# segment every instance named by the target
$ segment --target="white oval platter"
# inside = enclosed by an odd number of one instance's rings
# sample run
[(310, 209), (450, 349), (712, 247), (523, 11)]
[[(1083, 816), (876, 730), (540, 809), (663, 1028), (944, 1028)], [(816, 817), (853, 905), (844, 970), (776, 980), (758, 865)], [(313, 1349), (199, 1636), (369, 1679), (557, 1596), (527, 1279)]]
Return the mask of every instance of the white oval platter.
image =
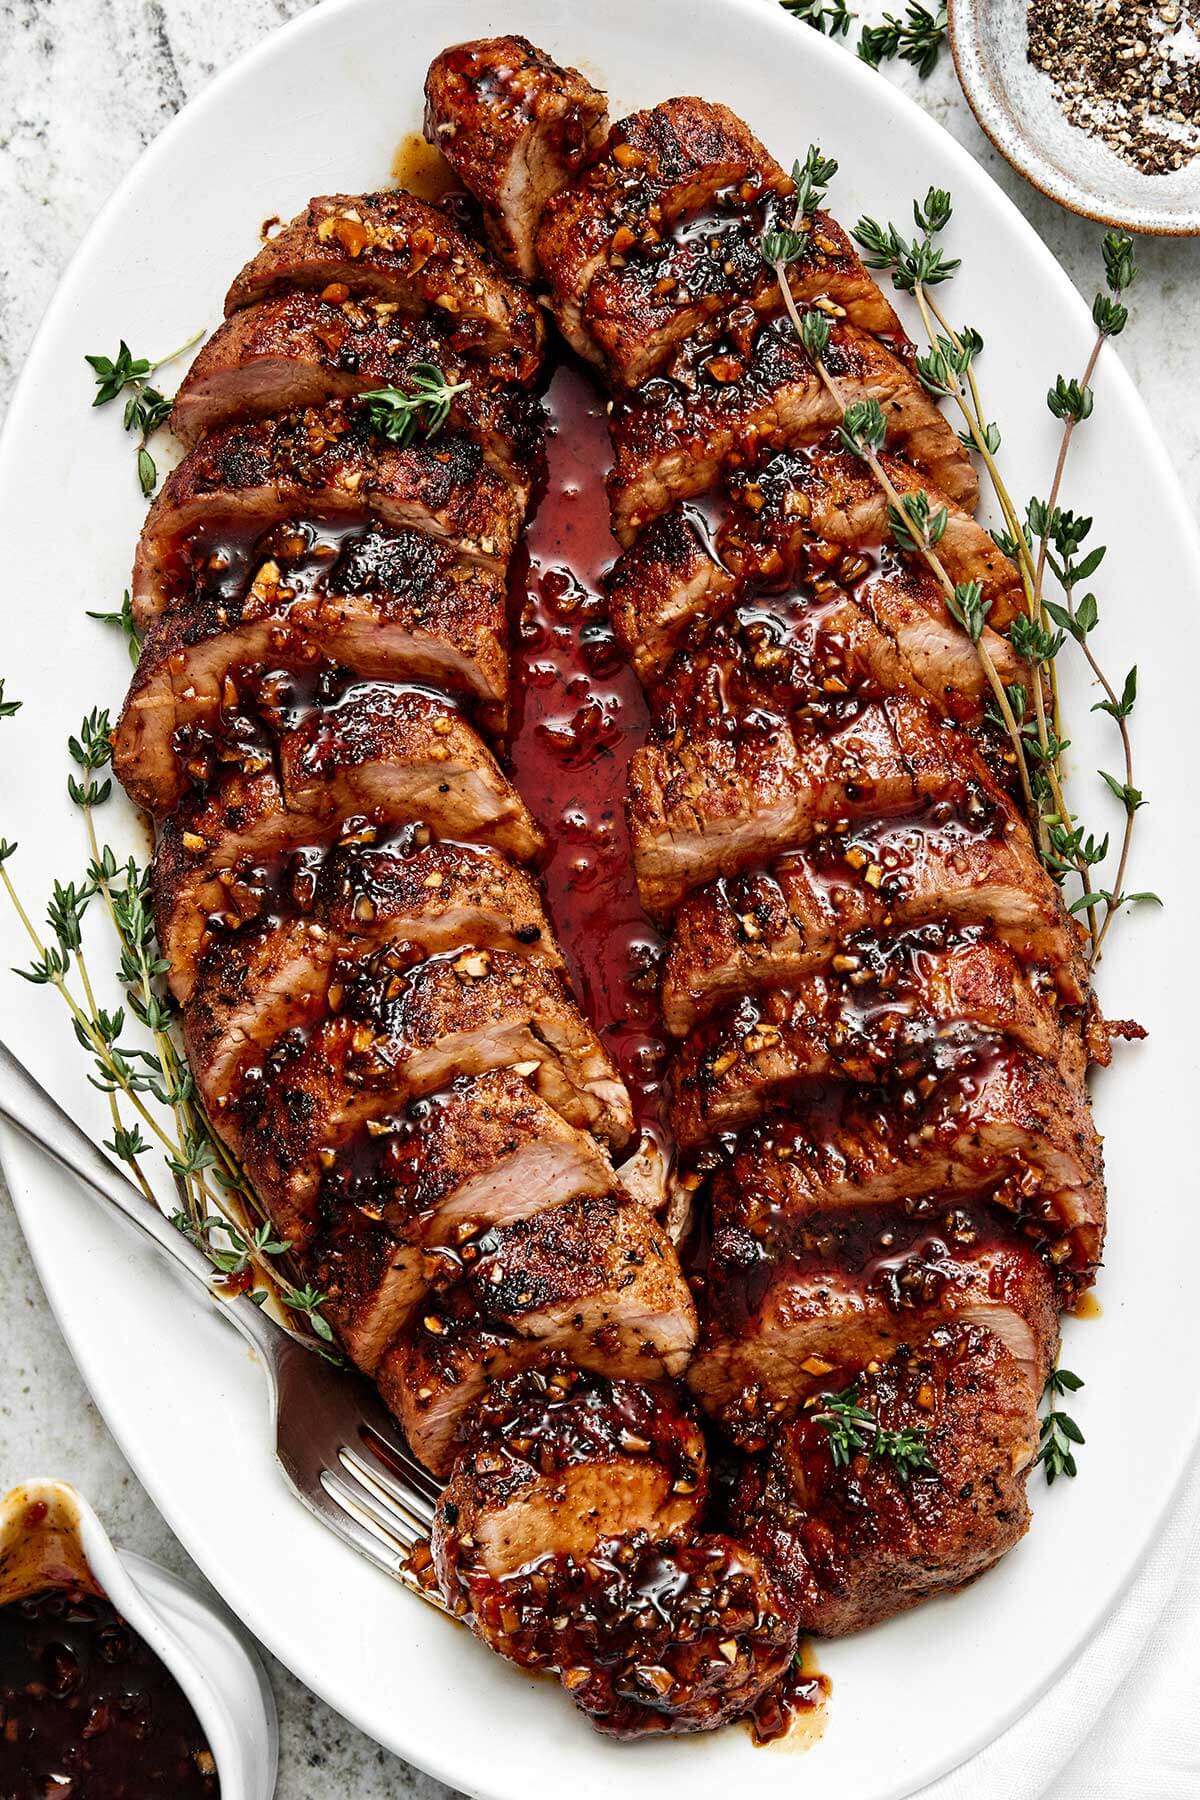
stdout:
[[(1139, 662), (1138, 777), (1151, 802), (1141, 815), (1132, 886), (1158, 888), (1167, 906), (1120, 920), (1100, 985), (1111, 1013), (1138, 1016), (1152, 1034), (1095, 1084), (1107, 1142), (1113, 1215), (1098, 1321), (1068, 1323), (1065, 1357), (1088, 1381), (1075, 1409), (1087, 1436), (1079, 1479), (1048, 1490), (1034, 1477), (1035, 1527), (999, 1570), (965, 1592), (821, 1652), (834, 1689), (825, 1735), (806, 1755), (757, 1750), (735, 1729), (708, 1740), (621, 1746), (597, 1738), (554, 1688), (522, 1678), (348, 1552), (292, 1501), (274, 1470), (266, 1436), (262, 1381), (234, 1334), (23, 1143), (4, 1135), (5, 1169), (49, 1299), (105, 1420), (183, 1543), (245, 1623), (309, 1685), (383, 1744), (457, 1787), (498, 1800), (567, 1788), (577, 1800), (657, 1800), (664, 1782), (686, 1782), (695, 1800), (724, 1800), (731, 1791), (892, 1800), (965, 1759), (1025, 1710), (1089, 1637), (1130, 1578), (1171, 1502), (1200, 1422), (1200, 1386), (1184, 1377), (1193, 1356), (1195, 1173), (1182, 1123), (1195, 1117), (1199, 1076), (1188, 881), (1195, 866), (1195, 672), (1200, 665), (1199, 544), (1167, 459), (1115, 354), (1104, 351), (1094, 418), (1078, 433), (1066, 500), (1101, 520), (1110, 553), (1098, 577), (1105, 653), (1118, 675)], [(484, 32), (520, 30), (606, 85), (617, 113), (684, 91), (727, 101), (789, 162), (815, 140), (841, 162), (830, 204), (848, 225), (863, 211), (902, 222), (931, 181), (954, 192), (948, 250), (964, 259), (947, 304), (986, 337), (980, 369), (1018, 494), (1045, 490), (1058, 436), (1043, 399), (1057, 372), (1080, 370), (1091, 334), (1086, 308), (1023, 218), (957, 144), (879, 76), (762, 0), (507, 0), (327, 0), (223, 74), (151, 146), (90, 232), (54, 299), (24, 370), (0, 450), (0, 517), (7, 570), (2, 668), (24, 709), (0, 728), (0, 830), (21, 844), (9, 868), (32, 903), (86, 863), (79, 816), (65, 796), (65, 738), (93, 704), (118, 706), (129, 669), (118, 639), (84, 615), (119, 603), (143, 509), (114, 407), (92, 412), (85, 352), (160, 351), (217, 322), (226, 282), (255, 247), (261, 221), (296, 211), (312, 193), (385, 185), (397, 143), (420, 125), (423, 71), (445, 43)], [(28, 955), (9, 910), (0, 905), (0, 1031), (99, 1139), (108, 1122), (55, 996), (6, 973)], [(1118, 823), (1094, 769), (1116, 755), (1084, 682), (1067, 683), (1077, 805), (1103, 829)], [(115, 844), (144, 851), (133, 816), (114, 798), (104, 819)], [(89, 939), (97, 966), (110, 960), (100, 935)]]

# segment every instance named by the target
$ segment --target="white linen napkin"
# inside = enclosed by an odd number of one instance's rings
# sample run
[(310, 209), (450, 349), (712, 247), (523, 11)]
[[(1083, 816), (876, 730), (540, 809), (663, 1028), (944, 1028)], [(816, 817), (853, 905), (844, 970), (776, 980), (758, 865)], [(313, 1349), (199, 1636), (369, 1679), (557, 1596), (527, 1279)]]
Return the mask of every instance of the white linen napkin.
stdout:
[(1200, 1800), (1200, 1462), (1194, 1462), (1165, 1527), (1123, 1599), (1086, 1649), (1035, 1707), (988, 1748), (921, 1793), (919, 1800)]

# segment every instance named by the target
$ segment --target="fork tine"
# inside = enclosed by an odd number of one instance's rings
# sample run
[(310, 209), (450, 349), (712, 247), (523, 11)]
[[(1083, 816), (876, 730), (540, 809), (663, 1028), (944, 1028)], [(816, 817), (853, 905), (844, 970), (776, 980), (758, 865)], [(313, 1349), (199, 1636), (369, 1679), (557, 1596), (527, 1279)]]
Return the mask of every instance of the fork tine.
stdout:
[(343, 1457), (342, 1464), (349, 1481), (334, 1468), (323, 1471), (322, 1481), (327, 1491), (343, 1505), (353, 1501), (360, 1519), (371, 1524), (386, 1537), (404, 1546), (409, 1556), (419, 1546), (428, 1545), (427, 1533), (419, 1524), (403, 1515), (381, 1488), (376, 1488), (363, 1478), (358, 1469)]
[(399, 1476), (408, 1487), (432, 1507), (440, 1497), (444, 1484), (438, 1481), (413, 1455), (402, 1438), (383, 1431), (375, 1421), (364, 1418), (360, 1423), (358, 1435), (361, 1443), (393, 1477)]
[(382, 1571), (443, 1613), (447, 1610), (439, 1596), (425, 1588), (409, 1565), (407, 1551), (401, 1554), (394, 1541), (379, 1531), (371, 1521), (358, 1516), (356, 1509), (327, 1491), (300, 1495), (307, 1507), (330, 1529), (352, 1548)]
[(406, 1521), (410, 1521), (422, 1536), (426, 1536), (433, 1522), (433, 1509), (422, 1497), (389, 1476), (370, 1467), (358, 1453), (345, 1445), (339, 1453), (340, 1464), (370, 1491), (384, 1507), (393, 1510)]
[(320, 1479), (323, 1490), (334, 1502), (348, 1512), (376, 1536), (378, 1540), (407, 1558), (423, 1537), (416, 1527), (386, 1512), (375, 1503), (369, 1491), (347, 1481), (337, 1469), (328, 1468), (322, 1471)]
[(322, 1471), (321, 1485), (326, 1495), (344, 1515), (338, 1520), (332, 1510), (326, 1515), (342, 1535), (436, 1609), (449, 1617), (448, 1610), (437, 1591), (426, 1587), (410, 1564), (411, 1551), (425, 1541), (421, 1533), (409, 1530), (410, 1541), (397, 1529), (390, 1516), (381, 1516), (371, 1507), (369, 1494), (351, 1488), (334, 1470)]

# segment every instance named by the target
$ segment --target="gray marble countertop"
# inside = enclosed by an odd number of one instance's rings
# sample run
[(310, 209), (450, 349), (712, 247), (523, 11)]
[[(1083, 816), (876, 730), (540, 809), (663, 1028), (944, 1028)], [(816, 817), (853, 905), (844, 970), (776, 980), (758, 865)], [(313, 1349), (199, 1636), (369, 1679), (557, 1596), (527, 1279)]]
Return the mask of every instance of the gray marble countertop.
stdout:
[[(307, 9), (312, 0), (0, 0), (0, 240), (10, 248), (0, 267), (0, 407), (4, 401), (59, 274), (94, 216), (127, 169), (174, 112), (217, 72), (279, 24)], [(51, 1316), (12, 1212), (0, 1190), (0, 1429), (0, 1491), (28, 1474), (54, 1474), (73, 1481), (91, 1498), (115, 1538), (204, 1585), (125, 1463), (91, 1403)], [(1200, 273), (1200, 240), (1142, 241), (1138, 245), (1140, 276), (1121, 352), (1176, 460), (1191, 500), (1200, 500), (1200, 431), (1194, 408), (1200, 373), (1194, 285)], [(276, 1663), (270, 1664), (283, 1729), (279, 1800), (374, 1800), (412, 1792), (432, 1800), (450, 1791), (392, 1758), (339, 1718)], [(998, 178), (1089, 298), (1096, 287), (1099, 228), (1057, 209), (1016, 176), (983, 139), (957, 86), (948, 55), (925, 84), (907, 67), (884, 78), (899, 81)]]

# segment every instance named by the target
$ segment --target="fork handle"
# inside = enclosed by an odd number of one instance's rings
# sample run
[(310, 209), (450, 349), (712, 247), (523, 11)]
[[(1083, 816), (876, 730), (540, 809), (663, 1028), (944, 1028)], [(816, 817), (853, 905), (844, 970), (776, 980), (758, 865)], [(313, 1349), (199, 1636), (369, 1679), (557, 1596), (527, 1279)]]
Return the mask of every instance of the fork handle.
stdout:
[[(212, 1286), (212, 1265), (202, 1251), (185, 1237), (54, 1100), (7, 1046), (0, 1040), (0, 1115), (98, 1196), (110, 1203), (164, 1255), (196, 1284), (210, 1301), (216, 1301)], [(218, 1308), (259, 1350), (269, 1350), (273, 1323), (253, 1304), (240, 1299), (222, 1303)]]

